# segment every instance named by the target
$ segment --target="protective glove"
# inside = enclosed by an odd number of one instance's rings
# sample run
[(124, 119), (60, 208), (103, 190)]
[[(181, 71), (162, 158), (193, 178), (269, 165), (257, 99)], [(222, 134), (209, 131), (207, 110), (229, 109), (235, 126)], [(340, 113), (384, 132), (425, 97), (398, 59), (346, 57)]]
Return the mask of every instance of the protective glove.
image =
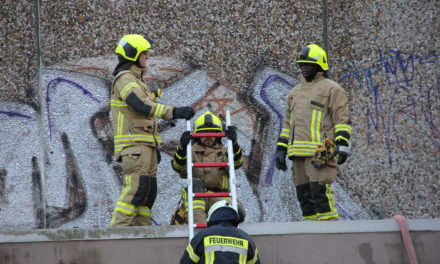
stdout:
[(188, 106), (184, 106), (186, 107), (177, 107), (173, 108), (172, 115), (173, 115), (173, 119), (184, 119), (188, 120), (192, 118), (195, 114), (194, 109)]
[(277, 150), (276, 155), (276, 168), (279, 170), (286, 171), (287, 169), (286, 160), (286, 150)]
[(186, 154), (186, 148), (190, 141), (192, 137), (191, 138), (191, 133), (190, 131), (186, 131), (183, 133), (182, 134), (180, 138), (180, 146), (181, 150), (183, 150)]
[(156, 148), (157, 160), (157, 164), (160, 164), (161, 160), (161, 155), (159, 149)]
[(336, 146), (331, 158), (332, 159), (336, 157), (337, 159), (337, 164), (343, 164), (347, 159), (350, 153), (351, 147), (351, 143), (349, 140), (348, 144), (346, 141), (337, 141), (336, 144)]
[(237, 131), (236, 133), (237, 128), (234, 126), (227, 126), (227, 128), (225, 132), (225, 133), (227, 137), (227, 138), (231, 140), (233, 144), (237, 143)]

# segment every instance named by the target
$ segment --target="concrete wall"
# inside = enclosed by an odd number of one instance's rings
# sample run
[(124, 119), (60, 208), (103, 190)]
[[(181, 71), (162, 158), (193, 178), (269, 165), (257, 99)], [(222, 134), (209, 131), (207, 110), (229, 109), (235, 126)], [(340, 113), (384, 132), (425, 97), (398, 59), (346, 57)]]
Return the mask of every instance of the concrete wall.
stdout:
[[(0, 232), (0, 262), (5, 264), (38, 263), (56, 264), (91, 263), (97, 264), (104, 263), (141, 263), (162, 264), (177, 263), (185, 248), (188, 241), (186, 226), (174, 227), (169, 227), (77, 229), (40, 230), (21, 232), (16, 231)], [(251, 234), (258, 248), (262, 263), (275, 263), (279, 264), (296, 263), (325, 263), (329, 264), (342, 263), (356, 263), (375, 264), (410, 263), (397, 224), (392, 220), (370, 220), (368, 221), (349, 221), (318, 223), (303, 222), (299, 223), (265, 223), (243, 224), (241, 228)], [(425, 264), (433, 264), (438, 262), (440, 254), (437, 248), (440, 241), (440, 220), (409, 220), (409, 227), (418, 262)]]
[[(352, 155), (347, 163), (340, 167), (338, 179), (334, 185), (337, 203), (342, 219), (382, 219), (398, 213), (413, 218), (440, 218), (439, 143), (439, 40), (439, 1), (329, 1), (329, 23), (326, 29), (323, 20), (323, 6), (321, 1), (259, 1), (255, 3), (236, 1), (120, 1), (43, 1), (5, 0), (0, 15), (0, 68), (0, 225), (2, 229), (58, 228), (107, 226), (122, 182), (121, 167), (112, 158), (112, 129), (109, 117), (109, 89), (116, 60), (113, 52), (118, 39), (126, 33), (143, 33), (156, 41), (156, 55), (149, 62), (150, 74), (145, 78), (151, 87), (164, 87), (163, 103), (175, 105), (192, 105), (200, 113), (208, 108), (218, 114), (229, 108), (232, 113), (232, 122), (238, 126), (240, 143), (245, 153), (245, 166), (237, 172), (239, 197), (248, 210), (247, 222), (297, 221), (301, 218), (290, 173), (274, 170), (274, 144), (279, 133), (285, 97), (292, 85), (298, 82), (299, 72), (294, 62), (295, 54), (307, 41), (325, 45), (323, 31), (328, 30), (331, 77), (344, 87), (350, 99), (354, 146)], [(178, 121), (175, 128), (163, 121), (162, 127), (165, 144), (161, 147), (163, 159), (159, 169), (159, 195), (153, 210), (156, 224), (166, 225), (177, 203), (180, 188), (186, 184), (169, 168), (170, 161), (177, 139), (185, 127), (184, 121)]]

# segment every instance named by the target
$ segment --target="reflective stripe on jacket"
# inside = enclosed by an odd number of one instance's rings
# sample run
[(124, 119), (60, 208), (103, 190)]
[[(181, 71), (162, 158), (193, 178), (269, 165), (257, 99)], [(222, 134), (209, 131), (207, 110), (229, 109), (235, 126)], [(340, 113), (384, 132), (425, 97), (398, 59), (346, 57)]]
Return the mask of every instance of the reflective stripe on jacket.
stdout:
[[(158, 146), (162, 141), (161, 137), (158, 131), (158, 124), (154, 118), (159, 118), (168, 120), (172, 118), (172, 107), (157, 103), (154, 94), (151, 92), (142, 79), (142, 69), (133, 64), (128, 70), (119, 72), (115, 77), (112, 85), (111, 100), (111, 106), (112, 120), (114, 131), (114, 143), (116, 159), (119, 159), (122, 149), (129, 146), (143, 144), (153, 146)], [(151, 107), (151, 111), (147, 116), (134, 110), (131, 106), (127, 104), (126, 99), (132, 92), (145, 104)]]
[(321, 144), (324, 134), (334, 142), (336, 133), (340, 131), (345, 131), (351, 134), (351, 126), (347, 124), (349, 121), (349, 111), (348, 100), (341, 86), (332, 80), (324, 77), (322, 72), (318, 72), (314, 79), (310, 82), (306, 82), (303, 77), (301, 82), (291, 90), (288, 96), (283, 123), (283, 127), (277, 145), (280, 147), (287, 147), (287, 156), (291, 157), (296, 156), (300, 157), (313, 156), (315, 155), (317, 145)]

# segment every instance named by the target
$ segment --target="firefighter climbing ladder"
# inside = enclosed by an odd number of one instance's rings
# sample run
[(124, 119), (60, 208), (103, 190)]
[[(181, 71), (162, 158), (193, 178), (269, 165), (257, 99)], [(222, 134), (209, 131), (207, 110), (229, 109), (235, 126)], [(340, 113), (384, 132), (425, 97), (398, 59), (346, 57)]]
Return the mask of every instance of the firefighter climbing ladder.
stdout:
[[(238, 211), (237, 208), (237, 203), (236, 184), (233, 153), (233, 147), (232, 142), (229, 138), (227, 141), (228, 155), (228, 162), (212, 163), (192, 163), (192, 155), (191, 144), (187, 144), (187, 170), (188, 192), (188, 214), (189, 236), (189, 240), (193, 239), (194, 233), (194, 228), (206, 228), (206, 224), (194, 224), (193, 203), (193, 198), (195, 197), (199, 198), (214, 197), (231, 197), (232, 203), (233, 208)], [(195, 167), (229, 167), (229, 178), (230, 192), (218, 193), (193, 193), (192, 170)], [(191, 133), (192, 138), (211, 137), (224, 137), (227, 135), (224, 132), (220, 133)], [(230, 112), (228, 109), (226, 112), (226, 127), (231, 125), (230, 116)], [(191, 132), (191, 122), (187, 120), (187, 130)]]

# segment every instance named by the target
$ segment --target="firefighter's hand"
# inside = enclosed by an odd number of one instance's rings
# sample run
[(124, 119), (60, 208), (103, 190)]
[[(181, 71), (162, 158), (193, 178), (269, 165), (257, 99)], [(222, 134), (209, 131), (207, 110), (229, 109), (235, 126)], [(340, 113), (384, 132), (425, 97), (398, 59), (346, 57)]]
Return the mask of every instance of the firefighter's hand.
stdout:
[(159, 149), (156, 148), (157, 160), (157, 164), (160, 164), (161, 160), (161, 155)]
[(182, 134), (180, 138), (180, 148), (184, 151), (186, 152), (186, 147), (189, 143), (191, 139), (191, 133), (190, 131), (186, 131), (183, 133)]
[(237, 141), (237, 136), (236, 127), (234, 126), (227, 126), (227, 128), (225, 132), (226, 135), (228, 139), (230, 139), (234, 145)]
[(173, 119), (184, 119), (188, 120), (192, 118), (195, 114), (195, 113), (194, 109), (188, 106), (184, 106), (186, 107), (177, 107), (173, 108), (172, 115), (173, 115)]
[(335, 157), (337, 160), (337, 164), (340, 164), (338, 165), (345, 163), (350, 153), (351, 147), (351, 142), (348, 142), (348, 143), (344, 141), (345, 142), (336, 142), (336, 146), (333, 154), (332, 157)]
[(276, 168), (279, 170), (285, 171), (287, 170), (286, 159), (286, 151), (284, 150), (277, 150), (276, 155)]

